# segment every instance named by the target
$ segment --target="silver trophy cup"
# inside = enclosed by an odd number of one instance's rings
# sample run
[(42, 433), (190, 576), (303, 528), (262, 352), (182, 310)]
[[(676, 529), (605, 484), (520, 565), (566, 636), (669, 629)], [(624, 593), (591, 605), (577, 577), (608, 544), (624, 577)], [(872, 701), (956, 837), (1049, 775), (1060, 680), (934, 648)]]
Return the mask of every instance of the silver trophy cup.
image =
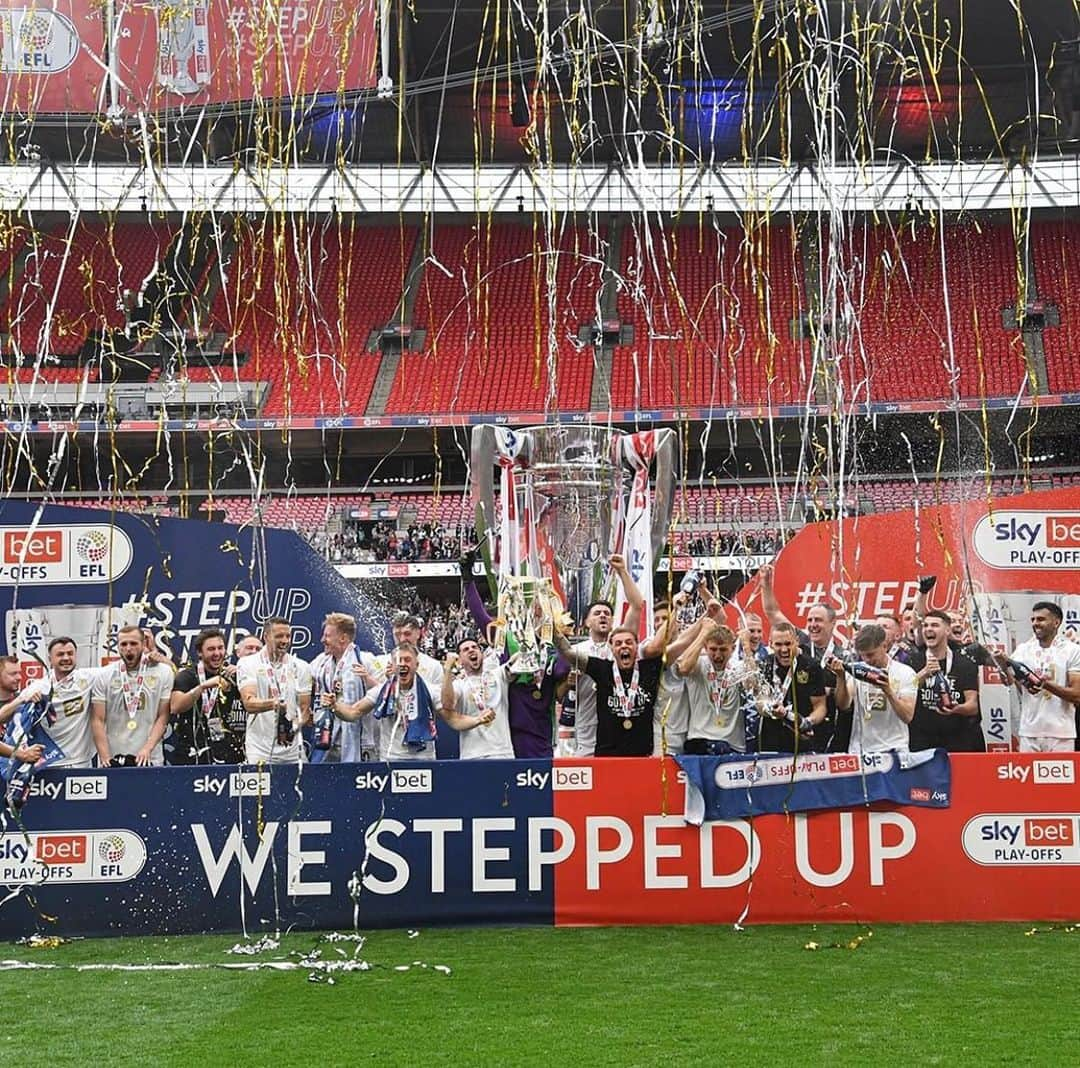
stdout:
[[(553, 577), (569, 611), (579, 625), (590, 601), (611, 598), (614, 581), (605, 565), (610, 554), (623, 551), (618, 521), (631, 489), (634, 471), (625, 458), (625, 433), (607, 427), (582, 424), (556, 424), (519, 429), (484, 424), (473, 428), (471, 450), (471, 490), (477, 510), (477, 534), (493, 540), (502, 528), (502, 513), (495, 510), (495, 472), (498, 466), (514, 466), (515, 504), (523, 536), (542, 562), (552, 565)], [(674, 432), (665, 428), (655, 432), (650, 537), (653, 560), (659, 560), (672, 508)], [(515, 564), (515, 547), (500, 545), (500, 574), (523, 573), (526, 561)], [(636, 580), (652, 582), (652, 574), (635, 576)]]

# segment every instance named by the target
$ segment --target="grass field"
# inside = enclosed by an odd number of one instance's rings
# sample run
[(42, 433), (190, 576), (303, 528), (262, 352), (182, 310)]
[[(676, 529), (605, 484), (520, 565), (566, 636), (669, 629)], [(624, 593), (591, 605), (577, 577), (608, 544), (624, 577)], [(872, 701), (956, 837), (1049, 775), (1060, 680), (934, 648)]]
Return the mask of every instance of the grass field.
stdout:
[[(244, 972), (220, 969), (223, 964), (297, 960), (317, 947), (325, 960), (352, 957), (357, 944), (321, 942), (319, 934), (291, 935), (277, 948), (254, 956), (230, 955), (236, 936), (80, 940), (53, 949), (0, 946), (0, 959), (59, 965), (58, 969), (5, 971), (3, 999), (9, 1024), (3, 1039), (15, 1064), (268, 1065), (276, 1064), (476, 1065), (853, 1064), (1080, 1064), (1080, 930), (1012, 925), (933, 926), (713, 928), (493, 929), (371, 932), (358, 954), (372, 969), (334, 975), (334, 985), (309, 980), (309, 970)], [(77, 970), (86, 963), (174, 963), (201, 965), (185, 971)]]

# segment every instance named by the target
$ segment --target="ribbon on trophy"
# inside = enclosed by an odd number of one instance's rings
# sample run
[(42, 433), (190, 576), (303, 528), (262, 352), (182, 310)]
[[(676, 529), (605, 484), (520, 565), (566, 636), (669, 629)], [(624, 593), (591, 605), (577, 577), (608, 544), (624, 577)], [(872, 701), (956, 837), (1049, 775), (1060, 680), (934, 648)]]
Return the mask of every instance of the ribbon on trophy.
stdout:
[[(634, 582), (640, 589), (645, 601), (639, 626), (639, 638), (643, 639), (651, 635), (654, 603), (652, 578), (655, 568), (652, 537), (652, 502), (649, 484), (650, 469), (656, 455), (657, 431), (644, 431), (617, 438), (613, 443), (613, 449), (621, 449), (621, 460), (629, 465), (633, 473), (628, 501), (623, 514), (624, 526), (618, 546), (611, 549), (612, 554), (621, 551)], [(629, 608), (621, 584), (615, 584), (615, 618), (620, 624), (624, 621)]]

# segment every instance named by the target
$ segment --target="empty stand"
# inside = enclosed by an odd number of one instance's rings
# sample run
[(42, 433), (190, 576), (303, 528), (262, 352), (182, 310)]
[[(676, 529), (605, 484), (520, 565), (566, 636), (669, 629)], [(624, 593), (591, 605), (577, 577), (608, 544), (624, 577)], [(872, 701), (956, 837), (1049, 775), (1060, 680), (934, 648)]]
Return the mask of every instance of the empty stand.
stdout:
[(424, 352), (403, 354), (386, 410), (393, 413), (553, 411), (588, 410), (593, 364), (592, 348), (580, 348), (575, 340), (579, 325), (596, 321), (604, 252), (585, 228), (569, 226), (552, 241), (529, 225), (436, 225), (414, 313), (414, 325), (428, 332)]
[(188, 368), (191, 380), (213, 380), (215, 375), (270, 381), (272, 389), (264, 413), (333, 416), (363, 414), (378, 367), (379, 355), (365, 352), (369, 335), (389, 322), (398, 303), (416, 237), (416, 227), (361, 227), (334, 218), (310, 225), (300, 216), (287, 221), (276, 217), (258, 226), (237, 218), (233, 232), (237, 247), (227, 263), (210, 267), (223, 277), (212, 303), (210, 329), (225, 335), (225, 349), (244, 358), (219, 368)]
[(780, 219), (748, 235), (735, 228), (717, 229), (706, 222), (667, 230), (656, 227), (624, 231), (618, 305), (620, 319), (634, 324), (635, 344), (615, 351), (612, 376), (612, 405), (616, 408), (669, 408), (800, 403), (812, 392), (807, 345), (791, 339), (791, 323), (805, 303), (803, 270), (794, 231)]
[(1015, 395), (1026, 381), (1027, 367), (1020, 333), (1003, 329), (1001, 309), (1017, 302), (1017, 252), (1011, 228), (1004, 225), (895, 226), (859, 224), (826, 255), (839, 257), (839, 267), (856, 318), (837, 327), (841, 350), (840, 371), (848, 399), (877, 401)]
[(1074, 295), (1080, 282), (1080, 222), (1070, 220), (1033, 222), (1031, 230), (1031, 245), (1039, 296), (1059, 305), (1060, 327), (1045, 330), (1043, 334), (1049, 388), (1052, 393), (1080, 391), (1080, 315), (1076, 307)]
[[(28, 357), (77, 357), (90, 336), (125, 326), (124, 292), (139, 293), (176, 233), (173, 224), (163, 221), (133, 223), (83, 217), (73, 226), (50, 230), (33, 239), (20, 276), (12, 278), (4, 313), (4, 328), (10, 333), (16, 350)], [(49, 381), (76, 382), (82, 377), (83, 369), (73, 365), (58, 367), (45, 358), (39, 370)], [(24, 368), (19, 379), (29, 381), (34, 372)]]

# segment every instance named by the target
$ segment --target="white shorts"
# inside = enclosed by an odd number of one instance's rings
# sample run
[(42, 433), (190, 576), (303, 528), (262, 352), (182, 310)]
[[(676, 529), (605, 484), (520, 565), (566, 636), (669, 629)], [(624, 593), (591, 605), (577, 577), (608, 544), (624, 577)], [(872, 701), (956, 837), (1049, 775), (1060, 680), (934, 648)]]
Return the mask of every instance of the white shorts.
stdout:
[(1047, 753), (1068, 752), (1075, 752), (1075, 738), (1062, 738), (1042, 736), (1028, 736), (1020, 735), (1019, 740), (1019, 752)]

